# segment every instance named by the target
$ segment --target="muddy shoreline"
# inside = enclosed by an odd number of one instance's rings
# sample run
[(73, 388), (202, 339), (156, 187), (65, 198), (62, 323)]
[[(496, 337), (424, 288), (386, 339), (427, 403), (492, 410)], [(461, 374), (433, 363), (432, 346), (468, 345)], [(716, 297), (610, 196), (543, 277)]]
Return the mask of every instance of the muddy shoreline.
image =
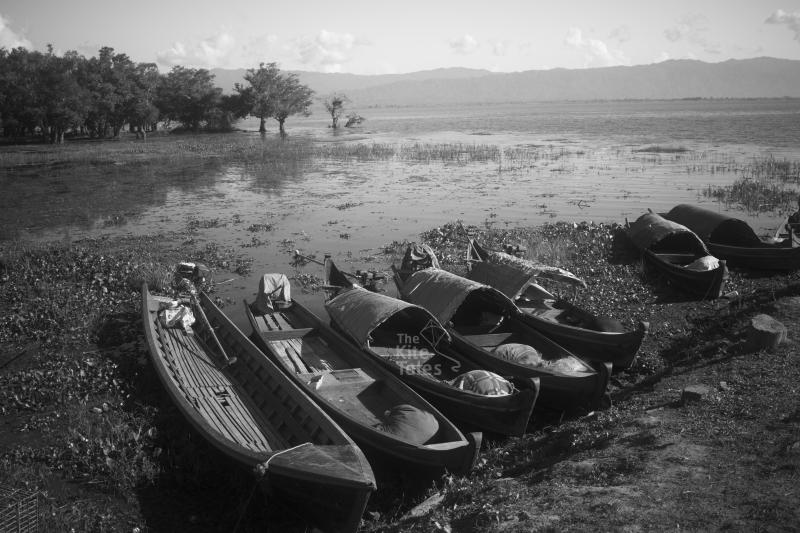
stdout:
[[(643, 267), (614, 224), (558, 224), (530, 228), (478, 229), (487, 244), (514, 241), (553, 255), (559, 265), (585, 279), (589, 289), (563, 294), (596, 313), (614, 317), (630, 327), (643, 320), (651, 327), (633, 366), (612, 379), (613, 406), (606, 411), (535, 420), (523, 438), (489, 439), (477, 469), (469, 477), (420, 482), (398, 479), (385, 484), (368, 505), (363, 531), (466, 531), (707, 530), (791, 531), (800, 525), (796, 488), (800, 464), (800, 414), (797, 404), (800, 363), (797, 352), (800, 273), (762, 275), (733, 269), (726, 290), (736, 297), (698, 303), (671, 289)], [(233, 275), (242, 261), (194, 248), (193, 242), (150, 237), (74, 241), (71, 245), (25, 246), (5, 241), (0, 249), (6, 268), (0, 290), (0, 484), (39, 495), (39, 521), (44, 531), (249, 531), (303, 531), (305, 525), (264, 503), (248, 474), (234, 470), (189, 427), (167, 400), (150, 365), (139, 312), (138, 282), (162, 275), (176, 261), (192, 258), (205, 261), (221, 279)], [(742, 342), (746, 323), (757, 313), (768, 313), (787, 325), (789, 340), (772, 353), (745, 351)], [(463, 246), (448, 239), (445, 225), (422, 234), (419, 240), (433, 245), (447, 269), (462, 269)], [(700, 383), (710, 391), (692, 404), (680, 403), (682, 389)], [(400, 242), (377, 261), (388, 268), (402, 250)], [(408, 512), (432, 494), (428, 507)]]

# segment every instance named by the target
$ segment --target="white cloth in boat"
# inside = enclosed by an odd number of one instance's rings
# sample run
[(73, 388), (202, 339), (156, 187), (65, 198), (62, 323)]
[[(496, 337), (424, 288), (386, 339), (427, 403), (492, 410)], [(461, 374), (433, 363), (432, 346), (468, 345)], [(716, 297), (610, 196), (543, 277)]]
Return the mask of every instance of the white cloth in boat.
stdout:
[(255, 310), (262, 314), (274, 312), (276, 302), (287, 304), (291, 302), (291, 292), (290, 283), (286, 275), (282, 274), (272, 273), (263, 275), (259, 282), (259, 290), (254, 304)]
[(706, 255), (697, 259), (685, 267), (686, 269), (696, 271), (709, 271), (717, 269), (719, 266), (719, 260), (715, 257), (710, 255)]
[(539, 351), (528, 345), (517, 343), (506, 343), (498, 346), (493, 350), (493, 354), (498, 357), (521, 365), (552, 370), (567, 373), (584, 372), (589, 370), (581, 361), (573, 357), (563, 357), (551, 360), (545, 359)]

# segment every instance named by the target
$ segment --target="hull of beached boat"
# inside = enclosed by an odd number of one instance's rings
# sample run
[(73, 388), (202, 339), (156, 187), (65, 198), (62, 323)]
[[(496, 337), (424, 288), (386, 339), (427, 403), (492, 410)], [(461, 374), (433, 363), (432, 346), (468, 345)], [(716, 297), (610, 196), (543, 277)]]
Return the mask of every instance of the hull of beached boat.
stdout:
[[(444, 471), (456, 474), (468, 473), (476, 463), (482, 439), (481, 433), (464, 434), (443, 414), (423, 398), (296, 301), (289, 307), (264, 316), (254, 312), (245, 302), (246, 313), (253, 329), (253, 338), (264, 354), (283, 370), (285, 375), (309, 394), (325, 412), (347, 432), (371, 460), (387, 464), (396, 464), (419, 475), (437, 475)], [(388, 397), (396, 398), (392, 403), (403, 403), (415, 406), (434, 414), (439, 425), (439, 433), (434, 441), (422, 444), (406, 441), (376, 428), (376, 412), (391, 407), (385, 403)], [(342, 386), (336, 394), (324, 386), (318, 387), (317, 382), (323, 383), (328, 377), (341, 380)], [(342, 361), (350, 369), (318, 371), (330, 361)], [(299, 373), (288, 369), (288, 365), (312, 371)]]
[(529, 325), (563, 347), (589, 361), (610, 362), (615, 372), (631, 366), (649, 328), (647, 322), (640, 322), (636, 330), (621, 332), (604, 332), (563, 323), (559, 317), (566, 315), (579, 315), (587, 317), (582, 322), (591, 321), (596, 322), (595, 316), (567, 302), (559, 301), (553, 305), (545, 307), (537, 306), (532, 303), (517, 300), (517, 304)]
[(142, 290), (142, 309), (145, 332), (154, 369), (172, 401), (198, 433), (221, 452), (245, 468), (257, 472), (263, 491), (281, 500), (313, 524), (331, 531), (356, 531), (368, 499), (376, 487), (372, 470), (363, 453), (338, 425), (315, 404), (301, 389), (285, 378), (275, 365), (265, 361), (260, 351), (219, 310), (205, 295), (201, 294), (200, 302), (227, 355), (237, 360), (226, 366), (224, 356), (211, 347), (210, 329), (203, 320), (198, 320), (192, 333), (180, 328), (166, 328), (158, 316), (159, 308), (169, 299), (152, 296), (144, 284)]
[(753, 247), (745, 247), (726, 245), (711, 242), (706, 243), (712, 254), (719, 258), (724, 259), (730, 264), (739, 267), (757, 270), (785, 272), (800, 269), (800, 247), (783, 246), (779, 244), (769, 244), (765, 243), (761, 246)]
[(792, 246), (791, 240), (781, 243), (766, 242), (755, 234), (753, 230), (745, 221), (717, 212), (694, 205), (681, 204), (664, 214), (664, 218), (680, 223), (694, 231), (706, 244), (709, 250), (714, 256), (727, 261), (729, 265), (757, 270), (772, 271), (791, 271), (800, 269), (800, 247)]
[[(454, 349), (482, 368), (504, 376), (519, 378), (539, 378), (540, 388), (537, 406), (558, 410), (585, 409), (596, 409), (610, 406), (610, 400), (607, 389), (613, 364), (606, 362), (594, 362), (584, 360), (530, 326), (517, 307), (509, 302), (514, 311), (503, 322), (503, 332), (470, 335), (451, 327), (447, 327)], [(530, 346), (539, 352), (545, 360), (552, 361), (562, 359), (570, 361), (584, 370), (577, 372), (563, 372), (552, 370), (546, 365), (536, 366), (517, 363), (492, 354), (499, 345), (512, 343)], [(396, 269), (393, 278), (400, 295), (407, 299), (407, 284)]]
[[(549, 370), (545, 368), (525, 365), (506, 360), (492, 355), (492, 349), (508, 339), (502, 337), (506, 334), (462, 335), (455, 331), (450, 330), (454, 345), (475, 362), (498, 374), (506, 376), (538, 378), (540, 382), (540, 390), (537, 406), (553, 410), (592, 409), (607, 408), (610, 404), (607, 389), (613, 365), (607, 362), (586, 363), (592, 369), (586, 372), (564, 373)], [(546, 337), (534, 332), (519, 341), (545, 353), (552, 353), (558, 351), (574, 356)]]
[[(463, 427), (504, 435), (519, 436), (524, 434), (529, 423), (539, 394), (540, 384), (538, 378), (511, 378), (516, 390), (513, 394), (501, 396), (491, 396), (474, 393), (445, 384), (386, 361), (384, 357), (369, 350), (365, 350), (368, 356), (372, 357), (440, 410), (443, 414)], [(464, 367), (482, 368), (470, 360), (462, 357), (454, 360), (454, 364)]]
[(661, 274), (673, 285), (678, 289), (704, 299), (715, 299), (723, 295), (724, 283), (728, 276), (726, 263), (724, 259), (719, 261), (719, 266), (711, 270), (698, 271), (684, 267), (698, 257), (690, 254), (680, 254), (658, 253), (646, 249), (643, 253), (645, 261)]

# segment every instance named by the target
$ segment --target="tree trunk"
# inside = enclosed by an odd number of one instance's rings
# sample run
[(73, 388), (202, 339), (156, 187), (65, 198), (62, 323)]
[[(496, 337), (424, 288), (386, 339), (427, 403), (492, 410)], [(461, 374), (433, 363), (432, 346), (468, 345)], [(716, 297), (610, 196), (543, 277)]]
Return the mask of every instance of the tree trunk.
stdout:
[(279, 131), (281, 135), (285, 135), (285, 130), (284, 125), (285, 119), (279, 119)]
[(259, 133), (266, 133), (265, 121), (265, 117), (261, 116), (260, 119)]

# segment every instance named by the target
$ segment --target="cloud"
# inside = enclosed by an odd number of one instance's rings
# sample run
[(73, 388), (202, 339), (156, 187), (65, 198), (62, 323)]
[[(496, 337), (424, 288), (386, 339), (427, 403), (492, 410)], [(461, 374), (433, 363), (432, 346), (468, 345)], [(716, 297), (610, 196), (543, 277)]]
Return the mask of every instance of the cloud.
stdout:
[(0, 48), (5, 48), (9, 50), (20, 47), (28, 49), (32, 49), (32, 43), (26, 38), (18, 34), (9, 27), (9, 21), (0, 14)]
[(719, 44), (711, 41), (705, 36), (708, 31), (707, 22), (707, 18), (702, 15), (697, 15), (689, 14), (681, 17), (675, 25), (664, 30), (664, 36), (670, 41), (675, 43), (681, 41), (685, 41), (692, 45), (701, 47), (706, 53), (717, 54), (721, 52)]
[(305, 37), (294, 40), (290, 46), (293, 50), (296, 60), (306, 67), (327, 72), (340, 72), (344, 63), (350, 62), (355, 47), (368, 43), (358, 39), (350, 33), (335, 33), (323, 29), (315, 37)]
[(196, 68), (211, 68), (223, 66), (229, 64), (236, 50), (236, 39), (226, 31), (221, 31), (216, 35), (209, 37), (195, 44), (186, 44), (182, 42), (174, 42), (172, 47), (157, 54), (157, 63), (167, 66), (174, 66), (178, 65)]
[(614, 49), (609, 49), (605, 43), (599, 40), (593, 39), (584, 39), (581, 29), (573, 27), (569, 29), (564, 41), (569, 46), (584, 53), (585, 61), (585, 67), (626, 65), (630, 64), (630, 60), (626, 57), (622, 51)]
[(510, 51), (512, 46), (513, 46), (511, 42), (507, 41), (491, 41), (490, 43), (492, 54), (496, 56), (506, 56)]
[(613, 40), (620, 44), (621, 44), (630, 40), (631, 36), (630, 27), (623, 25), (612, 30), (612, 31), (609, 35), (609, 39)]
[(671, 57), (669, 53), (664, 51), (662, 51), (653, 61), (653, 63), (658, 63), (669, 60)]
[(780, 9), (771, 14), (764, 22), (768, 24), (786, 25), (794, 34), (794, 39), (800, 42), (800, 12), (787, 13)]
[(478, 48), (478, 42), (473, 36), (466, 34), (461, 37), (449, 40), (449, 46), (454, 52), (465, 55), (474, 53)]

